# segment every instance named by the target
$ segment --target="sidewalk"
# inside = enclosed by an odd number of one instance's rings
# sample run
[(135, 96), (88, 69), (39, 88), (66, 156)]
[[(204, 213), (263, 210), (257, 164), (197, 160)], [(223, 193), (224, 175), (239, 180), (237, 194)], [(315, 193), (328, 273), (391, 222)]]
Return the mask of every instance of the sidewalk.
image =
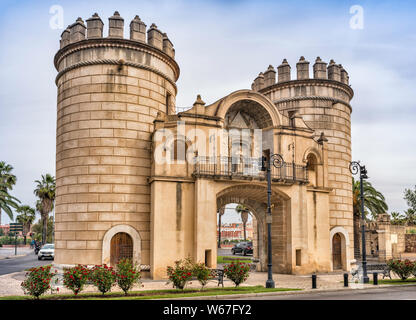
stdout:
[[(275, 274), (273, 276), (277, 288), (297, 288), (314, 292), (346, 290), (382, 287), (390, 286), (388, 285), (381, 285), (375, 286), (371, 284), (350, 283), (349, 289), (343, 287), (343, 273), (332, 273), (330, 274), (318, 274), (317, 279), (317, 289), (311, 289), (312, 282), (310, 274), (305, 276), (301, 275)], [(14, 273), (0, 276), (0, 296), (17, 295), (24, 295), (20, 285), (25, 277), (25, 272)], [(157, 280), (143, 279), (142, 284), (134, 287), (132, 291), (151, 290), (172, 289), (172, 284), (167, 284), (167, 280)], [(247, 281), (240, 286), (251, 286), (260, 285), (264, 286), (267, 279), (267, 272), (253, 272)], [(200, 288), (198, 281), (192, 281), (187, 284), (187, 288)], [(86, 286), (83, 292), (97, 292), (96, 288), (92, 286)], [(59, 293), (70, 293), (72, 292), (59, 285)], [(234, 285), (231, 281), (225, 279), (224, 286), (230, 287)], [(217, 282), (212, 280), (206, 287), (217, 287)], [(121, 291), (116, 286), (111, 291)], [(295, 292), (290, 293), (295, 295)]]
[(13, 247), (0, 247), (0, 260), (3, 259), (7, 259), (22, 256), (26, 255), (34, 251), (33, 250), (29, 247), (17, 247), (17, 255), (15, 255), (15, 248)]

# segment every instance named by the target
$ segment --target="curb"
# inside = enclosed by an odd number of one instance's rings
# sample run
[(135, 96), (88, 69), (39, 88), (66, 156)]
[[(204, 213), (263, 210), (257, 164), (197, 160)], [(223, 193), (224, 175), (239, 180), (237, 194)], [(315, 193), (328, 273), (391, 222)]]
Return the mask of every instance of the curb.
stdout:
[(357, 288), (352, 288), (350, 287), (346, 288), (324, 289), (309, 289), (290, 291), (286, 291), (264, 292), (260, 293), (238, 294), (219, 295), (211, 296), (196, 296), (192, 297), (170, 298), (165, 298), (153, 299), (156, 300), (229, 300), (237, 298), (263, 297), (265, 297), (266, 301), (268, 296), (283, 295), (289, 295), (306, 294), (315, 293), (338, 292), (345, 291), (364, 290), (368, 290), (381, 289), (393, 287), (414, 286), (416, 287), (416, 284), (403, 284), (399, 285), (381, 285), (369, 287)]

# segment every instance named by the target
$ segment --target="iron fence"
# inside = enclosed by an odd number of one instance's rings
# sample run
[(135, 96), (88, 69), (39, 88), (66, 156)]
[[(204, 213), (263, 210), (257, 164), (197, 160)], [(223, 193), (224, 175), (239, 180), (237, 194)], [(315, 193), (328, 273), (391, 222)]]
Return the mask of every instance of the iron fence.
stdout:
[[(200, 156), (196, 158), (194, 176), (214, 177), (212, 178), (221, 177), (248, 179), (266, 179), (266, 171), (261, 171), (262, 167), (261, 158), (249, 158), (227, 157), (217, 156), (219, 157), (204, 157)], [(306, 166), (304, 166), (292, 163), (284, 162), (283, 166), (280, 168), (271, 167), (271, 177), (273, 181), (293, 181), (306, 183), (308, 180), (308, 175)]]

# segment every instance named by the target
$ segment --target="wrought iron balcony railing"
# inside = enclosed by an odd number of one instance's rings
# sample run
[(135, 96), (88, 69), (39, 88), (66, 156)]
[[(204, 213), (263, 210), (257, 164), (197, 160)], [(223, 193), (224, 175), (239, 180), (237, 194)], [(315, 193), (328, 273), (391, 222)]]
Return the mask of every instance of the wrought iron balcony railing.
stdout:
[[(261, 158), (243, 158), (243, 159), (228, 157), (202, 157), (200, 156), (196, 158), (194, 176), (204, 177), (219, 178), (252, 179), (257, 179), (262, 180), (266, 179), (266, 172), (261, 170), (262, 167)], [(294, 181), (304, 183), (308, 182), (308, 174), (306, 166), (299, 165), (285, 162), (281, 168), (276, 168), (272, 166), (271, 171), (271, 175), (272, 181)]]

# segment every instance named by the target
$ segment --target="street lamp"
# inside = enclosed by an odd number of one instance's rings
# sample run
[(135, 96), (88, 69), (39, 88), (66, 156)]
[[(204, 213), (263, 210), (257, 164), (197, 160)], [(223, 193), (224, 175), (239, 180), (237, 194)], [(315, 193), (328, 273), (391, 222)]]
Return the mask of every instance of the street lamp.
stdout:
[(272, 253), (271, 230), (272, 215), (271, 210), (271, 193), (272, 195), (271, 186), (271, 167), (272, 163), (275, 168), (281, 168), (284, 163), (282, 156), (279, 154), (272, 154), (268, 160), (268, 162), (266, 157), (262, 156), (262, 166), (261, 170), (267, 172), (267, 214), (266, 218), (268, 235), (268, 278), (266, 282), (266, 288), (274, 288), (275, 284), (272, 277)]
[(362, 239), (362, 259), (363, 279), (363, 283), (369, 283), (369, 279), (367, 275), (367, 268), (366, 253), (365, 230), (365, 223), (364, 202), (363, 180), (368, 178), (367, 171), (364, 165), (360, 165), (359, 161), (352, 161), (349, 166), (350, 172), (354, 175), (358, 173), (360, 174), (360, 190), (361, 212), (361, 217)]

